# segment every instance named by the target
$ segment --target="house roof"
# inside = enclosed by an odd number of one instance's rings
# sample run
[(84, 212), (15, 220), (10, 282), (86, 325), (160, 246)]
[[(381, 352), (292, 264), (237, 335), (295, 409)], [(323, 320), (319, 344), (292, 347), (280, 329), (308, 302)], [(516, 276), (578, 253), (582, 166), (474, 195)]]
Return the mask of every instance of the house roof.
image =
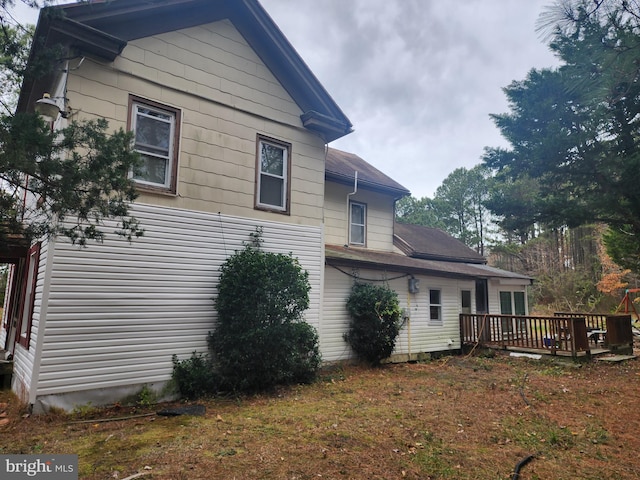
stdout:
[(399, 223), (395, 223), (394, 228), (394, 245), (407, 255), (412, 257), (425, 259), (478, 264), (486, 264), (486, 259), (465, 244), (439, 229), (418, 225)]
[(403, 272), (409, 274), (419, 274), (440, 277), (486, 279), (498, 279), (523, 281), (521, 283), (529, 283), (532, 279), (524, 275), (506, 271), (480, 264), (444, 261), (409, 257), (405, 255), (396, 253), (375, 251), (364, 249), (333, 245), (325, 245), (325, 261), (327, 265), (338, 267), (354, 267)]
[[(229, 19), (290, 95), (303, 112), (301, 119), (306, 128), (320, 134), (327, 143), (352, 132), (352, 124), (320, 83), (271, 18), (257, 0), (94, 0), (46, 8), (41, 10), (33, 45), (51, 46), (61, 44), (82, 55), (94, 56), (112, 62), (122, 51), (129, 40), (222, 20)], [(18, 111), (26, 111), (33, 108), (34, 102), (41, 97), (54, 77), (50, 77), (24, 83), (19, 101)]]
[(410, 191), (406, 188), (371, 165), (357, 155), (332, 148), (329, 148), (326, 155), (325, 174), (326, 179), (350, 185), (353, 185), (355, 181), (355, 171), (358, 175), (358, 186), (361, 187), (390, 193), (398, 197), (402, 197), (410, 195)]

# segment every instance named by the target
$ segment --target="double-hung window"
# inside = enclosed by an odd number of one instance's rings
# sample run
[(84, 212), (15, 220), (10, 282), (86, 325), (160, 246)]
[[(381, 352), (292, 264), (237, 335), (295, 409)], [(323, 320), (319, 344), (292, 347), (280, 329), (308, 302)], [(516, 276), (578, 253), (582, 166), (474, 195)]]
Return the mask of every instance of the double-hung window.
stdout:
[(176, 109), (139, 98), (130, 96), (130, 128), (134, 134), (134, 148), (141, 156), (141, 164), (130, 174), (141, 188), (169, 193), (176, 193), (180, 112)]
[(437, 289), (429, 289), (429, 315), (430, 323), (441, 324), (443, 319), (442, 316), (442, 309), (441, 290)]
[(284, 213), (288, 213), (289, 209), (289, 173), (291, 148), (288, 144), (259, 136), (257, 144), (258, 148), (257, 157), (256, 207), (262, 209), (271, 210)]
[(350, 217), (349, 221), (350, 227), (350, 234), (349, 243), (353, 245), (364, 246), (366, 245), (366, 205), (361, 203), (351, 202), (350, 205)]

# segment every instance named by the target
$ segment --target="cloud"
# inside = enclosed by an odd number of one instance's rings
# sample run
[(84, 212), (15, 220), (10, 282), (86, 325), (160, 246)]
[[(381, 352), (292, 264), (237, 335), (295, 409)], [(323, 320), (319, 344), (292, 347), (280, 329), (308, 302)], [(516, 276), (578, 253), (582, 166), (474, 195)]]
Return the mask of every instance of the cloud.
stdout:
[(535, 33), (535, 22), (545, 2), (541, 0), (470, 0), (451, 2), (429, 0), (296, 0), (294, 9), (289, 0), (261, 0), (263, 5), (354, 125), (356, 131), (331, 145), (357, 154), (411, 190), (415, 197), (431, 196), (446, 177), (459, 166), (470, 168), (479, 163), (484, 147), (505, 145), (488, 114), (506, 112), (507, 106), (502, 89), (514, 80), (522, 80), (530, 69), (556, 65), (556, 60)]

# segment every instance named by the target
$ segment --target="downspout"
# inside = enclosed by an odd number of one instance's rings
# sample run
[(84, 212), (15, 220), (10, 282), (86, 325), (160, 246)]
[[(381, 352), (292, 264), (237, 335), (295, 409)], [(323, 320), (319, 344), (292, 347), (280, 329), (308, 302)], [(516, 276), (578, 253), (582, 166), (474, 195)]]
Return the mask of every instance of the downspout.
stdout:
[(357, 193), (358, 189), (358, 171), (354, 171), (354, 188), (353, 192), (347, 194), (347, 201), (346, 199), (347, 207), (347, 232), (345, 246), (348, 246), (350, 243), (350, 202), (351, 197)]
[(407, 315), (405, 319), (407, 323), (408, 346), (408, 361), (410, 362), (412, 361), (411, 354), (411, 295), (412, 295), (410, 291), (408, 291), (407, 300)]

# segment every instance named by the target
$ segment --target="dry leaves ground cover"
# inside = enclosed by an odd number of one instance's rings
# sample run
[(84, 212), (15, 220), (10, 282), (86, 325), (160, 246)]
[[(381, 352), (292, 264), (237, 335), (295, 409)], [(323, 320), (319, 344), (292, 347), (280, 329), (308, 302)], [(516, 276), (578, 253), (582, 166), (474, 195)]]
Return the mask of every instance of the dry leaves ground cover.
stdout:
[[(640, 475), (640, 359), (616, 364), (597, 362), (579, 365), (498, 356), (447, 357), (425, 363), (389, 365), (378, 369), (349, 366), (324, 372), (316, 384), (282, 389), (274, 393), (236, 399), (213, 399), (200, 402), (206, 406), (206, 416), (160, 417), (152, 413), (167, 406), (97, 409), (66, 415), (61, 413), (26, 417), (14, 397), (3, 391), (1, 395), (9, 422), (0, 428), (0, 453), (78, 453), (81, 479), (124, 479), (142, 471), (147, 479), (510, 479), (517, 462), (534, 453), (535, 457), (521, 469), (520, 479), (637, 479)], [(151, 415), (120, 420), (114, 418), (147, 413)]]

